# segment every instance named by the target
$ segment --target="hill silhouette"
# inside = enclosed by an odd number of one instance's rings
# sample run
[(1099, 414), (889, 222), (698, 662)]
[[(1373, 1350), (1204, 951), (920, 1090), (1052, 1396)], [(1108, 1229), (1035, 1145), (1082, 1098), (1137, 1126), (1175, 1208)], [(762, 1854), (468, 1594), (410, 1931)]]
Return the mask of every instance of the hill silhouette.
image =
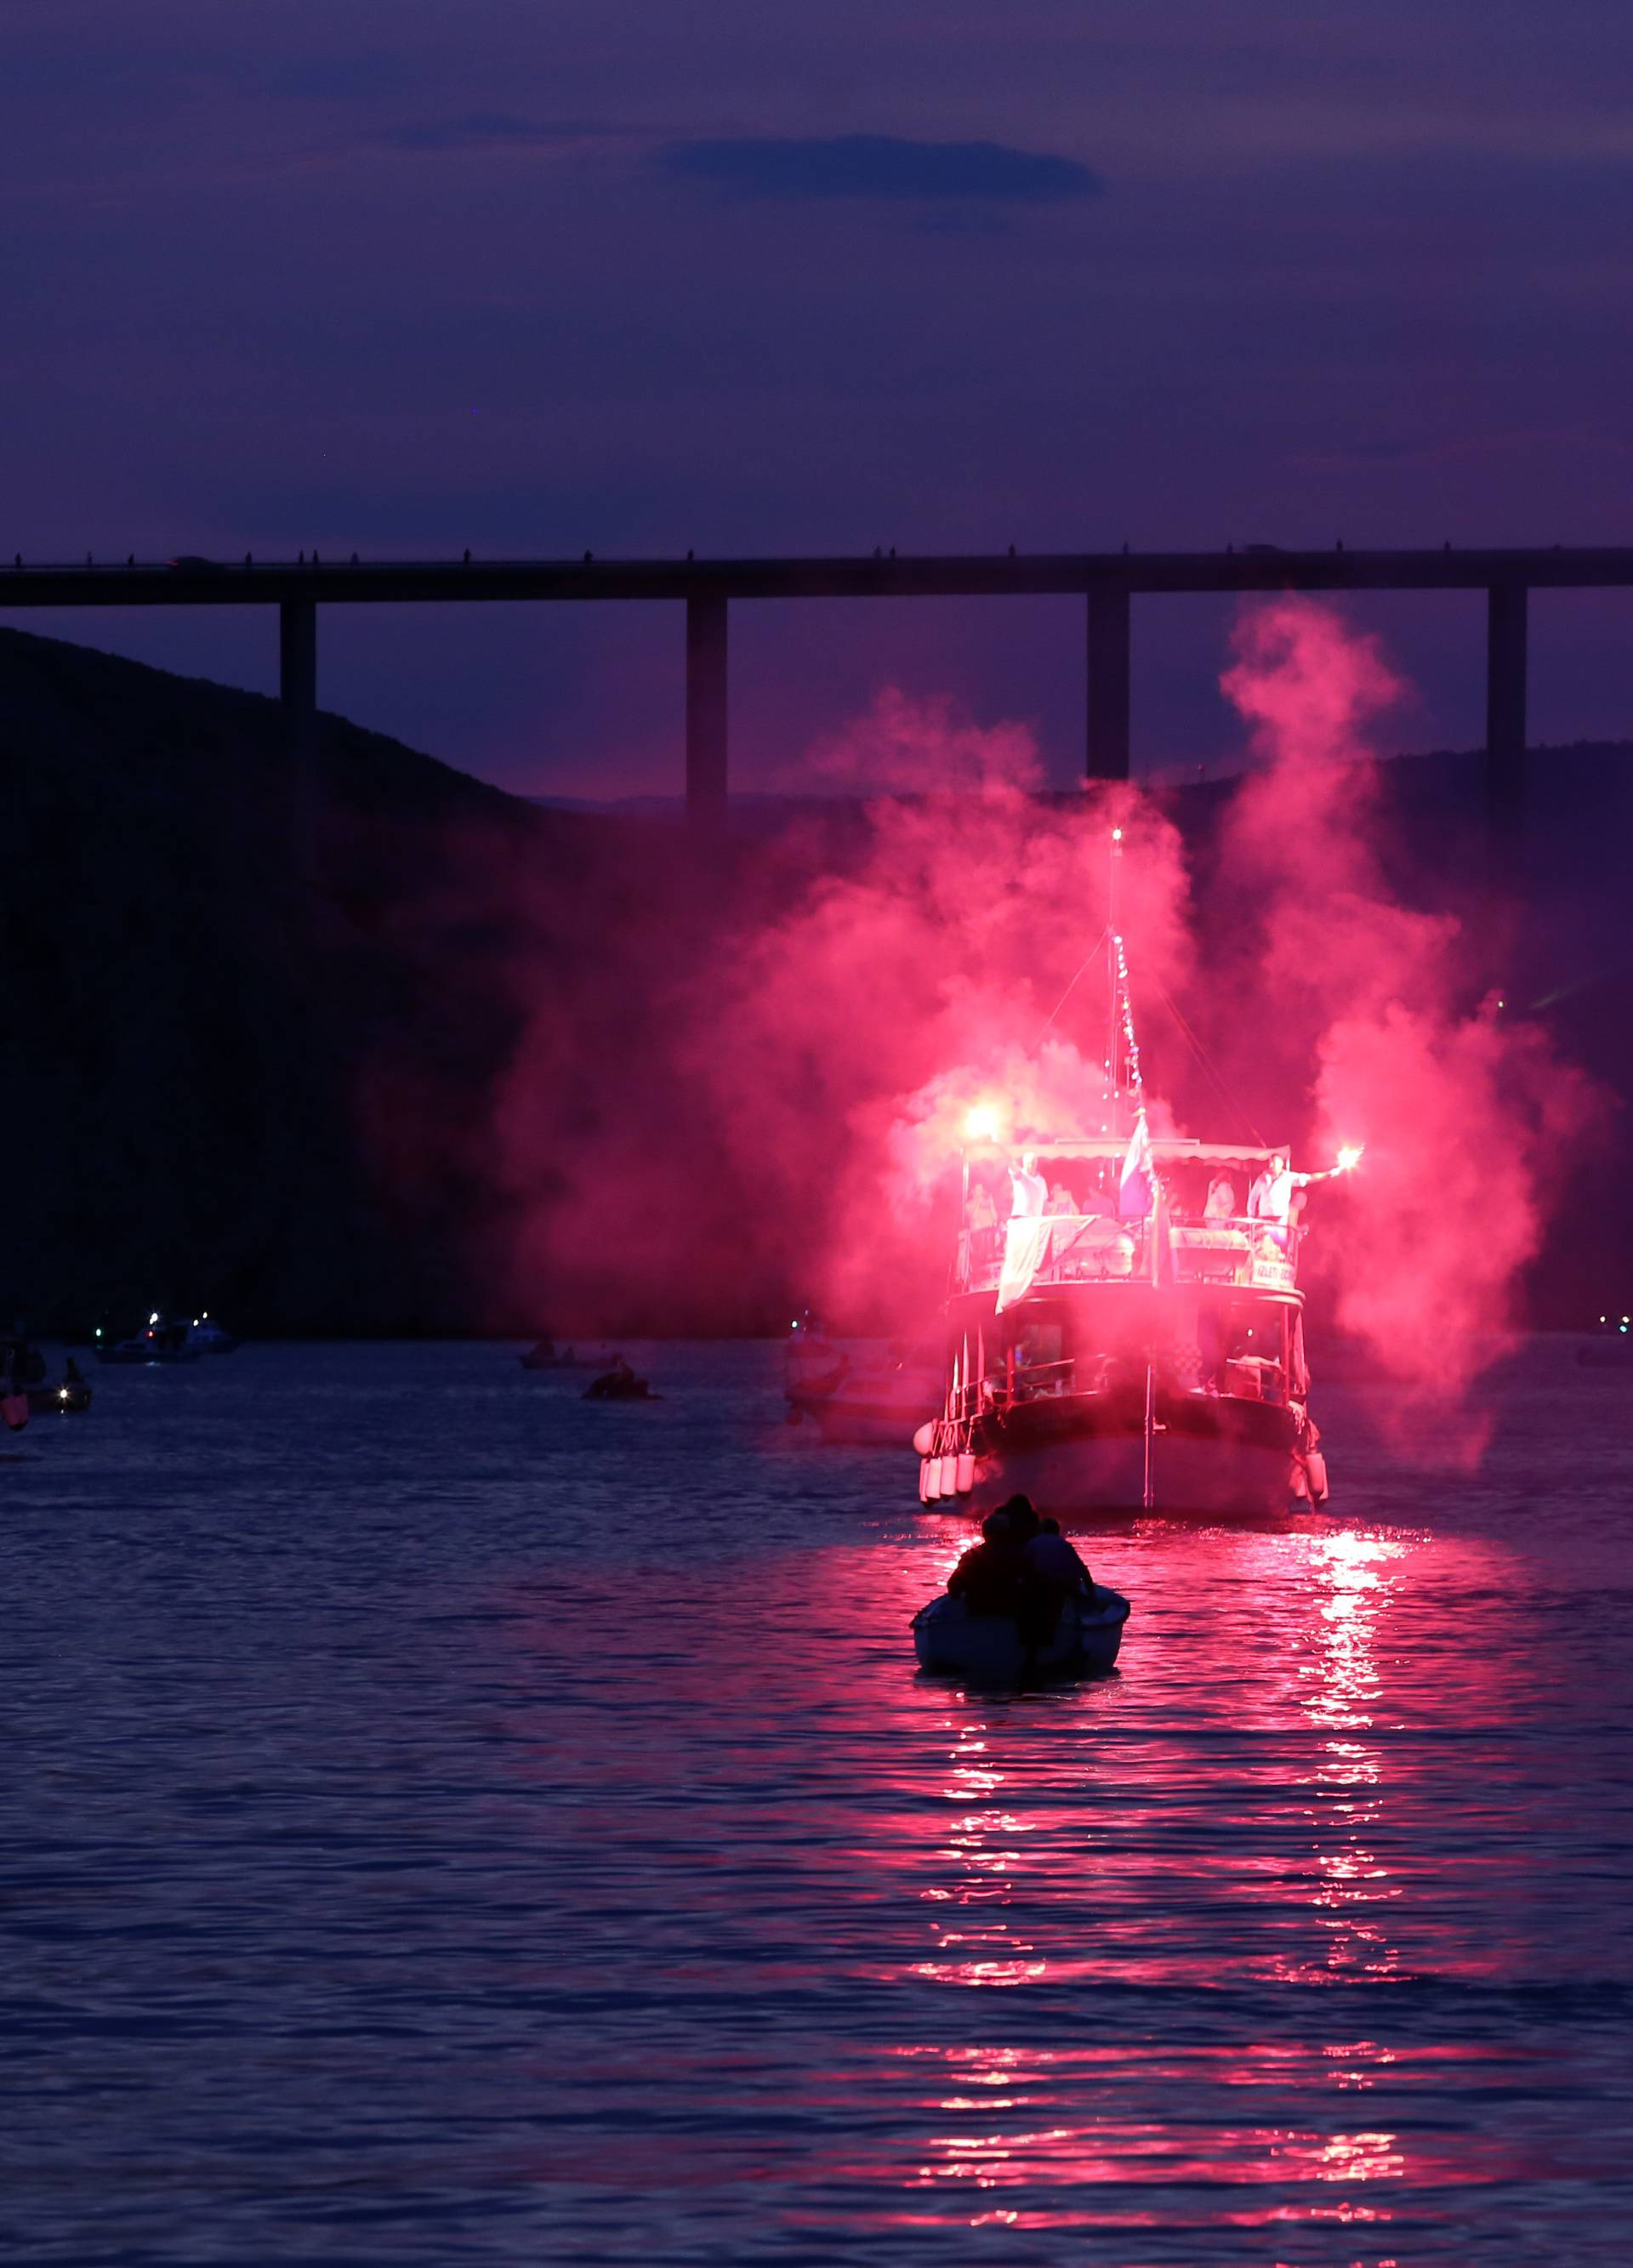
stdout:
[[(800, 1289), (798, 1234), (740, 1249), (738, 1193), (715, 1161), (707, 1111), (675, 1072), (669, 1003), (816, 869), (845, 866), (861, 830), (855, 806), (805, 806), (796, 848), (780, 841), (762, 802), (735, 843), (700, 861), (670, 818), (565, 809), (509, 796), (402, 744), (324, 715), (311, 780), (292, 779), (276, 702), (23, 632), (0, 630), (0, 771), (6, 791), (0, 1185), (6, 1197), (0, 1302), (41, 1329), (129, 1321), (151, 1306), (210, 1307), (254, 1332), (385, 1333), (580, 1328), (735, 1329), (772, 1327)], [(1626, 922), (1625, 847), (1633, 830), (1633, 750), (1609, 743), (1533, 753), (1514, 919), (1493, 945), (1516, 1007), (1548, 1021), (1563, 1049), (1622, 1097), (1633, 1092), (1633, 943)], [(664, 1146), (684, 1163), (688, 1236), (636, 1220), (605, 1303), (591, 1311), (590, 1286), (532, 1283), (507, 1262), (518, 1206), (548, 1204), (560, 1145)], [(1448, 753), (1385, 766), (1403, 894), (1481, 922), (1489, 895), (1477, 755)], [(1629, 1300), (1633, 1211), (1613, 1149), (1571, 1172), (1554, 1235), (1531, 1286), (1537, 1319), (1561, 1324)], [(507, 1074), (543, 996), (560, 1004), (528, 1090), (542, 1118), (526, 1190), (493, 1165), (494, 1110), (510, 1108)], [(1204, 902), (1216, 820), (1230, 784), (1213, 782), (1164, 796), (1190, 842)], [(699, 1270), (691, 1254), (737, 1249), (731, 1272)]]
[[(475, 1320), (459, 1257), (461, 1193), (424, 1191), (406, 1207), (358, 1127), (358, 1069), (381, 1047), (425, 1087), (491, 1076), (512, 1036), (506, 1017), (482, 1005), (506, 949), (502, 908), (511, 888), (544, 895), (602, 850), (606, 822), (543, 813), (400, 744), (324, 715), (307, 807), (292, 782), (276, 702), (28, 634), (0, 630), (0, 762), (7, 791), (6, 888), (0, 919), (7, 984), (0, 1042), (6, 1100), (0, 1155), (8, 1201), (0, 1298), (44, 1328), (131, 1317), (150, 1305), (210, 1307), (258, 1331), (455, 1330)], [(478, 880), (504, 882), (494, 932), (471, 918)]]

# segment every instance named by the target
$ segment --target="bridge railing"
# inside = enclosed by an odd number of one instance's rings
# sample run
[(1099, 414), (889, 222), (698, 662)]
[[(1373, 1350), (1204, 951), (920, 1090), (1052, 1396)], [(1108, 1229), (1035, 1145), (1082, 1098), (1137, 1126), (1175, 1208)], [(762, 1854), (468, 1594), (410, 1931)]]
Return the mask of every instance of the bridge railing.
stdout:
[[(1297, 1288), (1298, 1252), (1304, 1233), (1298, 1226), (1245, 1218), (1168, 1223), (1166, 1253), (1154, 1248), (1155, 1226), (1149, 1219), (1125, 1220), (1107, 1214), (1045, 1216), (1045, 1245), (1027, 1288), (1152, 1281), (1284, 1290)], [(956, 1288), (968, 1292), (998, 1289), (1004, 1272), (1012, 1229), (1036, 1230), (1035, 1221), (967, 1228), (961, 1236), (955, 1271)]]

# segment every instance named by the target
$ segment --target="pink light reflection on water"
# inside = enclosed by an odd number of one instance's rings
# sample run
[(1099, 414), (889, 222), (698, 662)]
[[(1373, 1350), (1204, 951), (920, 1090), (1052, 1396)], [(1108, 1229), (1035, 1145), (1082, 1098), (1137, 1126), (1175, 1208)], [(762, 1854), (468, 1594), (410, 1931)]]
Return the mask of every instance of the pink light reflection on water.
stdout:
[[(1479, 2091), (1502, 2094), (1512, 2058), (1499, 2048), (1447, 2035), (1403, 2043), (1397, 2002), (1362, 2017), (1356, 1992), (1503, 1970), (1482, 1922), (1493, 1852), (1480, 1858), (1440, 1829), (1437, 1808), (1459, 1752), (1440, 1733), (1503, 1720), (1510, 1663), (1470, 1656), (1425, 1592), (1502, 1591), (1512, 1571), (1496, 1547), (1406, 1529), (1292, 1526), (1265, 1531), (1144, 1524), (1080, 1539), (1103, 1577), (1136, 1604), (1121, 1675), (1028, 1696), (979, 1696), (915, 1675), (906, 1634), (970, 1537), (968, 1523), (939, 1516), (838, 1535), (831, 1527), (783, 1557), (673, 1563), (663, 1579), (675, 1611), (656, 1626), (665, 1708), (641, 1702), (611, 1657), (560, 1650), (552, 1678), (540, 1678), (565, 1624), (556, 1587), (515, 1631), (529, 1683), (552, 1698), (540, 1710), (536, 1766), (563, 1799), (551, 1812), (551, 1867), (617, 1910), (649, 1878), (663, 1884), (615, 1956), (622, 1982), (713, 2012), (720, 2046), (685, 2062), (648, 2019), (641, 2073), (607, 2072), (607, 2085), (708, 2103), (711, 2134), (691, 2126), (647, 2143), (641, 2178), (756, 2185), (784, 2226), (801, 2226), (799, 2196), (770, 2202), (794, 2164), (845, 2228), (1268, 2228), (1434, 2220), (1433, 2195), (1516, 2170), (1512, 2139), (1489, 2139), (1437, 2106)], [(732, 2058), (786, 1992), (825, 2023), (815, 2061), (778, 2063), (778, 2100), (798, 2139), (761, 2124), (763, 2048)], [(575, 1615), (622, 1627), (629, 1594), (572, 1568)], [(594, 1905), (576, 1923), (580, 1953), (608, 1934)], [(1459, 1896), (1469, 1866), (1485, 1864), (1482, 1898)]]
[[(962, 1696), (937, 1715), (945, 1746), (943, 1828), (920, 1888), (930, 1943), (906, 1974), (963, 1989), (1198, 1982), (1195, 1947), (1175, 1948), (1132, 1906), (1192, 1902), (1192, 1871), (1208, 1879), (1211, 1904), (1273, 1907), (1268, 1950), (1262, 1925), (1236, 1948), (1216, 1948), (1218, 1977), (1253, 1975), (1273, 1986), (1390, 1982), (1412, 1972), (1393, 1924), (1406, 1893), (1389, 1866), (1383, 1834), (1392, 1808), (1417, 1801), (1381, 1647), (1415, 1557), (1467, 1562), (1458, 1583), (1504, 1580), (1486, 1545), (1355, 1529), (1238, 1534), (1156, 1528), (1095, 1545), (1096, 1565), (1137, 1600), (1120, 1676), (1061, 1699)], [(1210, 2050), (1060, 2049), (1011, 2043), (900, 2049), (935, 2066), (920, 2106), (964, 2123), (933, 2130), (905, 2185), (972, 2196), (948, 2219), (1031, 2228), (1154, 2225), (1172, 2216), (1086, 2206), (1081, 2192), (1113, 2184), (1226, 2183), (1284, 2186), (1281, 2202), (1212, 2215), (1217, 2226), (1387, 2221), (1393, 2189), (1436, 2190), (1492, 2179), (1512, 2160), (1466, 2137), (1449, 2147), (1382, 2122), (1360, 2126), (1129, 2119), (1114, 2108), (1120, 2086), (1202, 2080), (1215, 2101), (1245, 2089), (1312, 2095), (1370, 2092), (1388, 2082), (1455, 2086), (1493, 2050), (1452, 2040), (1406, 2051), (1349, 2036)], [(1159, 1645), (1177, 1654), (1158, 1675), (1191, 1686), (1196, 1738), (1152, 1745), (1127, 1781), (1119, 1816), (1073, 1809), (1046, 1746), (1048, 1713), (1017, 1755), (1010, 1734), (1027, 1711), (1099, 1716), (1100, 1748), (1112, 1749), (1152, 1707), (1139, 1683)], [(1208, 1849), (1153, 1865), (1162, 1826), (1208, 1779), (1204, 1743), (1224, 1719), (1236, 1734), (1260, 1734), (1269, 1756), (1231, 1752), (1236, 1800)], [(1231, 1580), (1262, 1603), (1261, 1647), (1244, 1659), (1241, 1624), (1226, 1605), (1199, 1614), (1198, 1598), (1224, 1602)], [(1262, 1835), (1262, 1811), (1273, 1794), (1302, 1832), (1302, 1850)], [(1501, 1709), (1501, 1660), (1472, 1677), (1483, 1712)], [(1082, 2110), (1085, 2093), (1105, 2106), (1089, 2122), (1059, 2113)], [(1075, 1908), (1096, 1917), (1081, 1933), (1059, 1927)], [(950, 1557), (940, 1535), (913, 1571)], [(1075, 1880), (1061, 1879), (1060, 1858), (1070, 1848)]]

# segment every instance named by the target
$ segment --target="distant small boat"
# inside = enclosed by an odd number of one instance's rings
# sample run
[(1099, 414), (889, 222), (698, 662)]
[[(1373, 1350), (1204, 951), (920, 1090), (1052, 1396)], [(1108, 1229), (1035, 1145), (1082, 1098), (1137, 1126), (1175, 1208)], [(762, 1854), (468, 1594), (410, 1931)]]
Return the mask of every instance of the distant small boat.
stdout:
[(621, 1356), (612, 1369), (592, 1381), (584, 1390), (583, 1398), (602, 1401), (658, 1400), (662, 1397), (653, 1395), (647, 1380), (636, 1374)]
[(605, 1370), (618, 1359), (616, 1350), (603, 1344), (587, 1345), (581, 1351), (571, 1344), (558, 1349), (553, 1340), (546, 1336), (518, 1358), (521, 1366), (528, 1371), (586, 1368)]
[(46, 1378), (46, 1364), (43, 1353), (25, 1336), (11, 1334), (0, 1334), (0, 1374), (11, 1388), (33, 1388), (42, 1385)]
[(143, 1329), (126, 1338), (110, 1343), (98, 1341), (95, 1349), (99, 1361), (107, 1365), (126, 1366), (181, 1363), (202, 1359), (206, 1351), (203, 1346), (188, 1344), (192, 1327), (186, 1322), (166, 1321), (155, 1312)]
[(928, 1602), (913, 1619), (915, 1649), (920, 1666), (931, 1672), (960, 1675), (979, 1683), (1012, 1684), (1030, 1682), (1041, 1675), (1101, 1674), (1114, 1667), (1131, 1608), (1127, 1599), (1107, 1587), (1096, 1584), (1090, 1599), (1065, 1599), (1053, 1634), (1043, 1644), (1027, 1647), (1013, 1616), (971, 1615), (964, 1598), (942, 1594)]
[(83, 1414), (91, 1407), (92, 1390), (88, 1381), (81, 1378), (65, 1379), (58, 1385), (36, 1385), (26, 1389), (30, 1416)]
[(155, 1310), (141, 1329), (122, 1339), (107, 1342), (99, 1331), (93, 1343), (98, 1359), (104, 1364), (129, 1366), (180, 1363), (235, 1352), (242, 1342), (205, 1311), (190, 1321), (166, 1318)]
[(851, 1445), (876, 1444), (903, 1448), (911, 1443), (916, 1425), (934, 1414), (943, 1397), (940, 1344), (895, 1346), (888, 1352), (852, 1351), (832, 1344), (808, 1312), (795, 1320), (785, 1346), (785, 1391), (789, 1425), (808, 1418), (818, 1425), (824, 1441)]

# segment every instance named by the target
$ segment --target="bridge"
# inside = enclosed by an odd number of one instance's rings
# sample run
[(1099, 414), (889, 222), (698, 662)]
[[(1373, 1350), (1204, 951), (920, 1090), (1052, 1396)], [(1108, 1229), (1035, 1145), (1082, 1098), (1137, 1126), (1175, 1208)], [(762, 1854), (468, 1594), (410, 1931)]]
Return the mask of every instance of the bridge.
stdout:
[(762, 600), (1081, 596), (1084, 602), (1085, 775), (1094, 780), (1129, 777), (1131, 601), (1147, 596), (1400, 591), (1483, 591), (1487, 610), (1485, 777), (1489, 815), (1499, 834), (1511, 830), (1520, 814), (1526, 740), (1527, 612), (1529, 591), (1633, 587), (1633, 548), (1346, 550), (1341, 544), (1323, 552), (1255, 545), (1217, 552), (1105, 553), (706, 560), (477, 560), (387, 563), (327, 558), (232, 563), (188, 556), (165, 563), (0, 564), (0, 608), (263, 606), (278, 608), (281, 697), (292, 759), (309, 762), (315, 745), (318, 675), (317, 614), (320, 606), (669, 600), (685, 608), (685, 784), (688, 817), (703, 832), (723, 823), (728, 784), (728, 626), (731, 604)]

